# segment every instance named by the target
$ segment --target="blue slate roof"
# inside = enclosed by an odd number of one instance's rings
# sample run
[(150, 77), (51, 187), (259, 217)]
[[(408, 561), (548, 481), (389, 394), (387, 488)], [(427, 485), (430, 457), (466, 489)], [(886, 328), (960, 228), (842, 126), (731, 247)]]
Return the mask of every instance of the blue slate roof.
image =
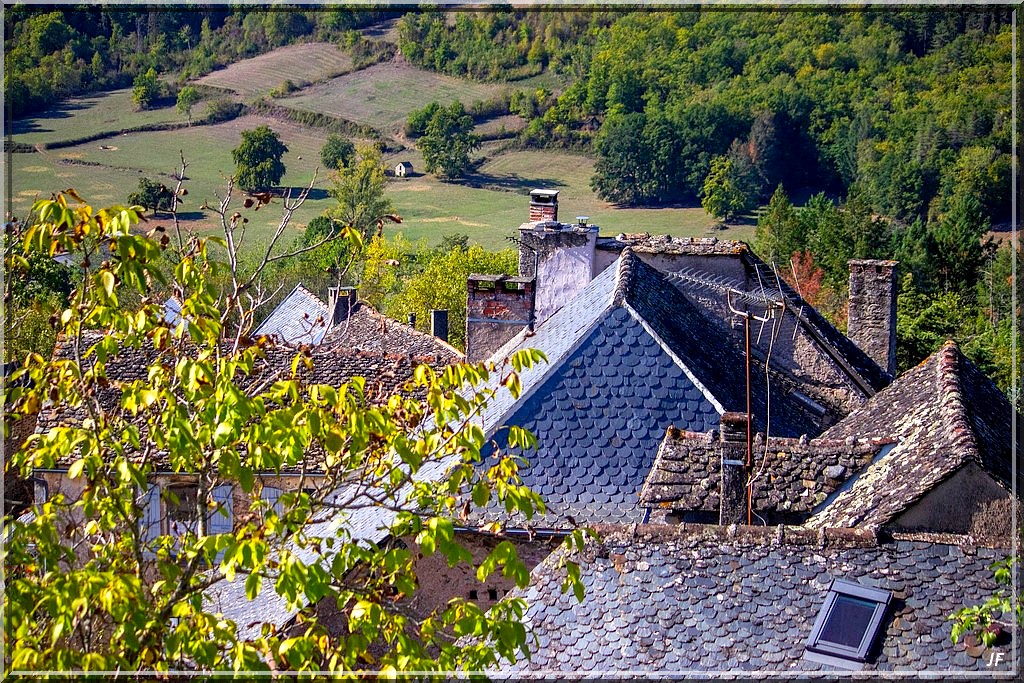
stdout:
[[(719, 413), (688, 376), (625, 308), (614, 308), (606, 312), (598, 324), (529, 398), (521, 403), (506, 422), (529, 429), (537, 438), (541, 448), (527, 454), (531, 465), (523, 472), (523, 481), (541, 496), (556, 515), (570, 515), (582, 523), (601, 521), (640, 521), (645, 511), (637, 506), (637, 498), (667, 426), (684, 424), (707, 430), (718, 423)], [(508, 447), (504, 431), (494, 438), (502, 449)]]
[[(637, 500), (667, 427), (703, 432), (716, 426), (722, 411), (745, 408), (745, 359), (722, 322), (704, 313), (658, 271), (627, 251), (530, 336), (523, 332), (495, 354), (495, 361), (519, 349), (536, 348), (547, 353), (549, 364), (522, 373), (523, 394), (517, 402), (505, 397), (494, 401), (483, 416), (484, 431), (502, 450), (507, 446), (502, 425), (517, 425), (532, 431), (538, 440), (538, 448), (523, 454), (530, 463), (521, 471), (524, 481), (544, 498), (550, 514), (538, 523), (542, 526), (572, 526), (566, 515), (581, 523), (642, 521), (644, 514)], [(777, 386), (772, 396), (771, 434), (792, 437), (822, 431), (818, 418)], [(763, 366), (755, 360), (753, 402), (755, 424), (764, 428), (768, 406)], [(497, 508), (485, 517), (502, 517)]]
[(989, 565), (1006, 554), (1008, 549), (976, 547), (970, 537), (903, 535), (884, 543), (869, 533), (853, 531), (811, 532), (797, 528), (672, 527), (648, 525), (604, 530), (603, 538), (575, 556), (587, 594), (582, 603), (560, 588), (565, 573), (555, 565), (564, 551), (558, 551), (535, 569), (529, 588), (513, 593), (528, 603), (522, 624), (538, 638), (530, 659), (500, 668), (499, 677), (514, 677), (527, 671), (557, 679), (556, 672), (605, 677), (628, 671), (636, 679), (671, 676), (719, 677), (725, 672), (789, 671), (795, 678), (810, 670), (835, 675), (835, 668), (804, 659), (806, 642), (833, 578), (891, 591), (893, 599), (883, 619), (880, 635), (864, 668), (868, 671), (941, 672), (995, 672), (1008, 676), (1019, 663), (1012, 662), (1012, 644), (995, 647), (1002, 656), (992, 668), (986, 649), (951, 643), (949, 614), (995, 589)]
[(327, 316), (328, 312), (326, 303), (300, 284), (295, 287), (292, 291), (254, 331), (253, 336), (264, 335), (275, 338), (284, 343), (318, 345), (328, 330)]

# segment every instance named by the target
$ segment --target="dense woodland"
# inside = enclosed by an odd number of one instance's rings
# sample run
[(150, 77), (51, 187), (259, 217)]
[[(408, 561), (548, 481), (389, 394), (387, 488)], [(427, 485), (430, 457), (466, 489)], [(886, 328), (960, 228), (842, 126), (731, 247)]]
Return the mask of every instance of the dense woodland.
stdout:
[(263, 11), (217, 7), (183, 9), (102, 7), (96, 5), (54, 8), (49, 13), (36, 6), (5, 7), (5, 59), (4, 86), (9, 115), (17, 116), (47, 108), (57, 100), (82, 93), (128, 86), (150, 69), (182, 81), (199, 76), (243, 58), (251, 57), (290, 43), (312, 40), (352, 43), (351, 31), (392, 16), (385, 12), (332, 10), (288, 11)]
[[(755, 247), (842, 328), (847, 258), (898, 258), (901, 262), (900, 369), (913, 366), (947, 337), (957, 338), (971, 357), (1009, 391), (1013, 324), (1011, 249), (989, 242), (990, 229), (1009, 220), (1011, 193), (1010, 11), (985, 8), (971, 11), (779, 12), (418, 12), (405, 14), (398, 23), (399, 49), (404, 59), (424, 68), (456, 76), (512, 83), (547, 73), (550, 87), (498, 103), (529, 121), (513, 145), (577, 150), (597, 159), (592, 188), (602, 197), (617, 204), (652, 206), (702, 203), (712, 215), (757, 221)], [(75, 10), (14, 7), (6, 10), (5, 89), (9, 115), (21, 116), (78, 93), (153, 81), (180, 83), (236, 60), (294, 42), (325, 40), (350, 48), (359, 43), (355, 30), (396, 14), (318, 10), (268, 11), (216, 8), (183, 11), (89, 7)], [(457, 246), (429, 254), (410, 245), (380, 243), (372, 248), (409, 259), (410, 268), (368, 288), (384, 310), (414, 309), (412, 278), (436, 263), (444, 272), (461, 272), (451, 252), (479, 265), (485, 258)], [(453, 130), (431, 109), (406, 131), (445, 150), (443, 138)], [(370, 254), (359, 271), (371, 284), (373, 258)], [(446, 118), (462, 120), (461, 110)]]

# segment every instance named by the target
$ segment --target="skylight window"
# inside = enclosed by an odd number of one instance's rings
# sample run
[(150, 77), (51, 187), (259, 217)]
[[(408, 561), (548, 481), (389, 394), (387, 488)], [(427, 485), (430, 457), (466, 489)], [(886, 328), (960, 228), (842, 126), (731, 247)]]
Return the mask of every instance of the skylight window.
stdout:
[(879, 632), (885, 612), (891, 598), (891, 592), (865, 586), (845, 580), (834, 579), (816, 620), (806, 646), (805, 657), (810, 660), (848, 669), (859, 669), (866, 660)]

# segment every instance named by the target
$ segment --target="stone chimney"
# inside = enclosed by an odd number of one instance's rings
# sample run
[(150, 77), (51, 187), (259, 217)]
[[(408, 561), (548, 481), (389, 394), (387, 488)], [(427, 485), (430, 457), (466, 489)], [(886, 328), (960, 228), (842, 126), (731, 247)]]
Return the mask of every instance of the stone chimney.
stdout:
[(891, 377), (895, 375), (896, 361), (896, 332), (897, 262), (886, 260), (850, 260), (848, 323), (848, 337), (871, 358)]
[(553, 190), (535, 189), (530, 191), (530, 201), (529, 222), (557, 222), (558, 218), (558, 191)]
[(449, 331), (448, 324), (448, 310), (440, 309), (442, 310), (434, 309), (430, 311), (430, 329), (431, 335), (445, 342), (448, 342)]
[(339, 324), (348, 318), (350, 314), (356, 307), (358, 300), (357, 288), (353, 287), (328, 287), (328, 315), (330, 316), (329, 327)]
[(747, 524), (747, 475), (745, 465), (747, 430), (747, 417), (745, 413), (735, 412), (726, 412), (721, 416), (720, 425), (721, 480), (720, 485), (720, 525)]
[(524, 328), (534, 323), (534, 278), (497, 275), (470, 274), (467, 283), (467, 301), (466, 354), (468, 362), (479, 362), (487, 359), (504, 344)]
[(573, 297), (592, 280), (595, 274), (595, 250), (599, 227), (588, 224), (584, 216), (576, 225), (553, 222), (526, 223), (520, 226), (519, 272), (522, 277), (536, 277), (537, 294), (536, 303), (536, 316), (538, 324), (542, 322)]

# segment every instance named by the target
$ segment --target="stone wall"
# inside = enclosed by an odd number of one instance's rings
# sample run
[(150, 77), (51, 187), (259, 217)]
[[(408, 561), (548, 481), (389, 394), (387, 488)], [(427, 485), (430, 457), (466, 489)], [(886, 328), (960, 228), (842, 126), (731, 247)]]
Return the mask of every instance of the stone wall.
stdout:
[(895, 519), (890, 526), (894, 529), (912, 531), (967, 534), (986, 539), (1010, 539), (1013, 497), (976, 464), (971, 463), (963, 467), (945, 481), (934, 488), (912, 507)]

